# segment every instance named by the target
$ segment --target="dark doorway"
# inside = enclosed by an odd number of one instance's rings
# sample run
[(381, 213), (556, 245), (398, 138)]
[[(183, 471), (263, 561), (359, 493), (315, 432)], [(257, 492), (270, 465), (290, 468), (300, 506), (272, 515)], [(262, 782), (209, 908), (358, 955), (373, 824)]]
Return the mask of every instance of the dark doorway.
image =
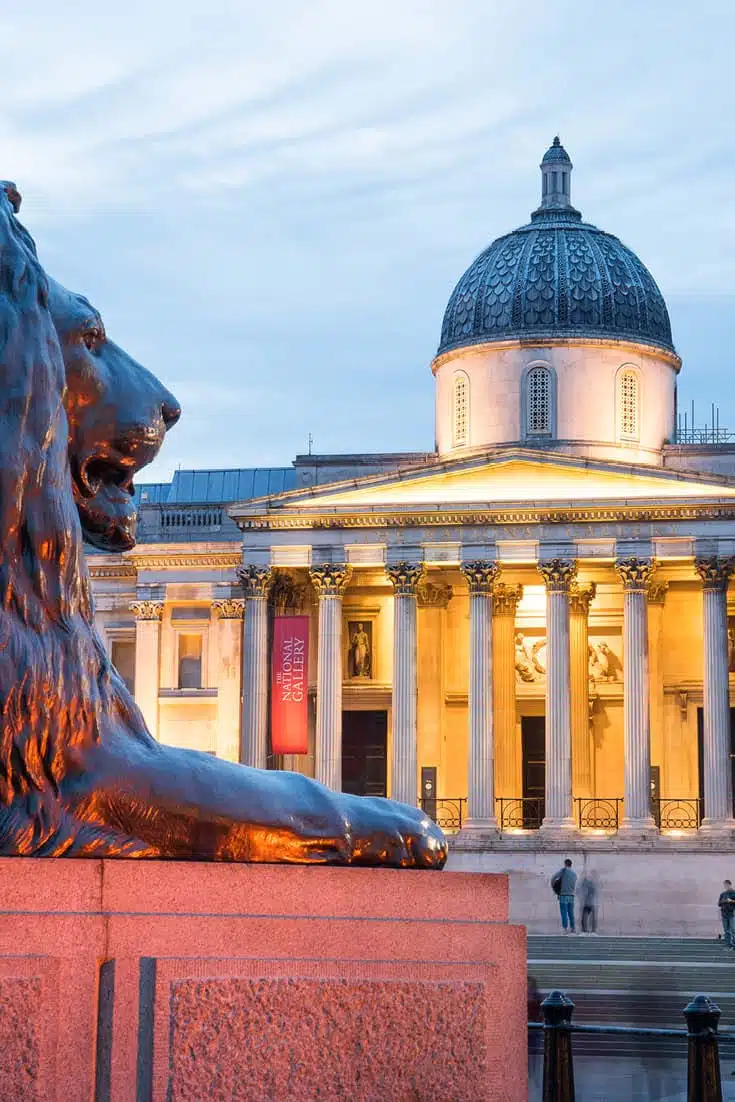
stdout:
[[(698, 757), (698, 772), (699, 780), (698, 789), (702, 817), (706, 812), (704, 805), (704, 761), (703, 738), (703, 708), (699, 707), (697, 713)], [(730, 708), (730, 761), (732, 780), (733, 802), (733, 814), (735, 814), (735, 708)]]
[(387, 771), (386, 767), (387, 751), (387, 711), (344, 711), (342, 717), (342, 790), (347, 793), (364, 796), (387, 796)]
[(523, 825), (528, 829), (538, 828), (545, 814), (545, 716), (522, 716), (521, 721), (522, 747)]

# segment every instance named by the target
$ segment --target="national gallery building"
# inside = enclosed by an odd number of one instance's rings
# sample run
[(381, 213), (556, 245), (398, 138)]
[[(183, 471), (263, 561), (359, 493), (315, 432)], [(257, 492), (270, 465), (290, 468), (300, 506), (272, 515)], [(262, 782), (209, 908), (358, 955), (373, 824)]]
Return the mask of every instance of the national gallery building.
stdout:
[[(571, 199), (572, 162), (557, 138), (541, 160), (541, 199), (529, 222), (490, 243), (460, 278), (446, 307), (437, 354), (430, 366), (436, 392), (435, 451), (425, 454), (298, 456), (291, 468), (177, 472), (172, 482), (139, 487), (139, 543), (123, 556), (89, 553), (98, 627), (157, 739), (256, 766), (300, 770), (337, 789), (420, 802), (467, 847), (571, 845), (604, 834), (654, 845), (667, 833), (716, 846), (733, 842), (733, 742), (730, 697), (735, 631), (735, 446), (677, 431), (677, 381), (682, 364), (674, 346), (666, 304), (649, 270), (619, 239), (583, 220)], [(307, 621), (303, 745), (293, 754), (273, 734), (274, 636), (282, 618)]]

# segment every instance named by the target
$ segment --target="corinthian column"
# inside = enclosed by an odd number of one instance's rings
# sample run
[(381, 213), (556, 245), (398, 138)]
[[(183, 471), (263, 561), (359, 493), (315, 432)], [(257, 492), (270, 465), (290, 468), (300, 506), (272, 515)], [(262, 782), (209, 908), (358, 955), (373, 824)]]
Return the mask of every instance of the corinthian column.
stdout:
[(268, 650), (267, 643), (267, 597), (273, 571), (268, 567), (250, 565), (239, 569), (237, 573), (245, 594), (243, 662), (242, 740), (240, 760), (243, 764), (264, 769), (267, 763)]
[(704, 784), (704, 815), (700, 829), (707, 833), (731, 832), (735, 827), (733, 819), (728, 668), (727, 586), (735, 565), (733, 561), (709, 558), (697, 560), (694, 564), (703, 584), (704, 653), (704, 728), (703, 732)]
[(212, 607), (218, 623), (217, 632), (218, 643), (217, 714), (216, 752), (218, 757), (234, 762), (238, 762), (240, 754), (242, 645), (244, 610), (245, 601), (238, 599), (227, 598), (214, 601)]
[(616, 569), (624, 585), (624, 815), (620, 830), (627, 832), (655, 831), (655, 823), (651, 813), (650, 706), (649, 695), (647, 592), (654, 569), (652, 560), (633, 557), (616, 561)]
[(135, 699), (142, 713), (149, 731), (156, 740), (159, 736), (159, 712), (158, 699), (160, 683), (160, 628), (164, 605), (164, 601), (148, 600), (139, 600), (131, 603), (130, 608), (136, 618), (135, 657)]
[(523, 594), (523, 586), (496, 583), (493, 588), (493, 685), (495, 784), (497, 795), (506, 798), (518, 798), (522, 791), (522, 755), (520, 741), (517, 736), (515, 665), (515, 620), (517, 605)]
[(468, 584), (470, 596), (470, 638), (469, 717), (468, 808), (468, 818), (464, 825), (466, 830), (497, 831), (494, 794), (493, 703), (492, 696), (493, 671), (492, 666), (492, 589), (500, 567), (495, 562), (473, 561), (462, 565), (461, 570)]
[(315, 778), (334, 791), (341, 791), (342, 784), (342, 597), (351, 573), (351, 567), (344, 564), (321, 564), (311, 567), (310, 576), (319, 597), (316, 719)]
[(416, 806), (418, 797), (417, 756), (417, 631), (416, 626), (417, 586), (423, 571), (422, 564), (399, 562), (386, 567), (386, 572), (394, 588), (393, 695), (391, 781), (391, 796), (395, 800)]
[(596, 594), (595, 582), (584, 584), (573, 582), (570, 588), (570, 676), (571, 710), (572, 776), (573, 796), (588, 797), (592, 796), (592, 764), (589, 705), (589, 658), (588, 619), (589, 607)]
[(546, 763), (545, 814), (541, 829), (549, 833), (572, 830), (575, 825), (572, 809), (570, 678), (569, 592), (576, 575), (576, 562), (553, 558), (537, 565), (546, 585), (547, 657), (546, 682)]

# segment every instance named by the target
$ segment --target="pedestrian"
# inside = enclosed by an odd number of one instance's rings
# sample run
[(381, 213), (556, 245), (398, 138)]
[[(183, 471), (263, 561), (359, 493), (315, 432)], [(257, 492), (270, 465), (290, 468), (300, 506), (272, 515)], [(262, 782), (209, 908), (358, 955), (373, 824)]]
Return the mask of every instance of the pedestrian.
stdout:
[(581, 908), (581, 922), (582, 932), (587, 934), (596, 935), (597, 931), (597, 916), (599, 901), (599, 881), (596, 873), (592, 871), (585, 874), (581, 880), (578, 892)]
[(559, 898), (561, 921), (564, 932), (575, 933), (575, 925), (574, 902), (577, 877), (572, 868), (572, 859), (566, 858), (563, 867), (551, 878), (551, 888)]
[(723, 884), (724, 890), (719, 894), (718, 905), (720, 909), (723, 932), (723, 938), (725, 947), (735, 950), (735, 891), (733, 891), (731, 880), (727, 879)]

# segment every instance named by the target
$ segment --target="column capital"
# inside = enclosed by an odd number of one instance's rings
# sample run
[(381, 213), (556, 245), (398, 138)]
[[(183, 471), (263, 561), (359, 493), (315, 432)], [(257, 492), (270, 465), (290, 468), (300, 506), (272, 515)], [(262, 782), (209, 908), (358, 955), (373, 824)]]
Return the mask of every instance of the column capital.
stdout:
[(160, 621), (163, 615), (164, 601), (146, 600), (138, 600), (130, 603), (129, 608), (134, 613), (136, 620), (145, 621)]
[(576, 561), (556, 558), (543, 561), (538, 561), (537, 568), (543, 578), (548, 592), (569, 592), (571, 584), (576, 579), (577, 567)]
[(412, 596), (416, 595), (418, 584), (422, 576), (424, 568), (423, 563), (411, 563), (403, 561), (386, 565), (386, 573), (394, 588), (395, 596)]
[(498, 583), (493, 586), (492, 594), (493, 600), (493, 613), (503, 615), (511, 615), (515, 616), (517, 605), (521, 599), (523, 594), (523, 585), (513, 585), (502, 583)]
[(622, 581), (626, 591), (646, 591), (650, 585), (656, 565), (654, 559), (630, 557), (625, 559), (620, 559), (615, 562), (615, 569)]
[(500, 566), (497, 562), (489, 560), (476, 560), (463, 563), (460, 568), (467, 582), (471, 595), (491, 595), (495, 580), (500, 572)]
[(452, 586), (448, 584), (428, 581), (420, 581), (417, 586), (417, 595), (419, 607), (428, 608), (446, 608), (453, 596)]
[(244, 590), (247, 598), (254, 599), (266, 599), (273, 574), (271, 567), (254, 565), (251, 564), (238, 568), (236, 572), (238, 579)]
[(212, 608), (219, 618), (225, 620), (242, 620), (244, 616), (245, 601), (241, 599), (226, 598), (213, 601)]
[(658, 605), (663, 606), (669, 586), (668, 581), (653, 581), (649, 584), (648, 591), (648, 601), (649, 605)]
[(730, 578), (735, 570), (735, 561), (729, 558), (725, 560), (712, 555), (711, 557), (696, 559), (694, 565), (697, 573), (702, 581), (704, 590), (726, 591)]
[(571, 582), (569, 589), (570, 599), (570, 612), (573, 614), (587, 616), (589, 612), (589, 608), (596, 595), (596, 582), (583, 583), (579, 583), (575, 580)]
[(346, 588), (352, 572), (351, 565), (343, 563), (325, 563), (313, 565), (309, 572), (310, 578), (320, 597), (341, 596)]

